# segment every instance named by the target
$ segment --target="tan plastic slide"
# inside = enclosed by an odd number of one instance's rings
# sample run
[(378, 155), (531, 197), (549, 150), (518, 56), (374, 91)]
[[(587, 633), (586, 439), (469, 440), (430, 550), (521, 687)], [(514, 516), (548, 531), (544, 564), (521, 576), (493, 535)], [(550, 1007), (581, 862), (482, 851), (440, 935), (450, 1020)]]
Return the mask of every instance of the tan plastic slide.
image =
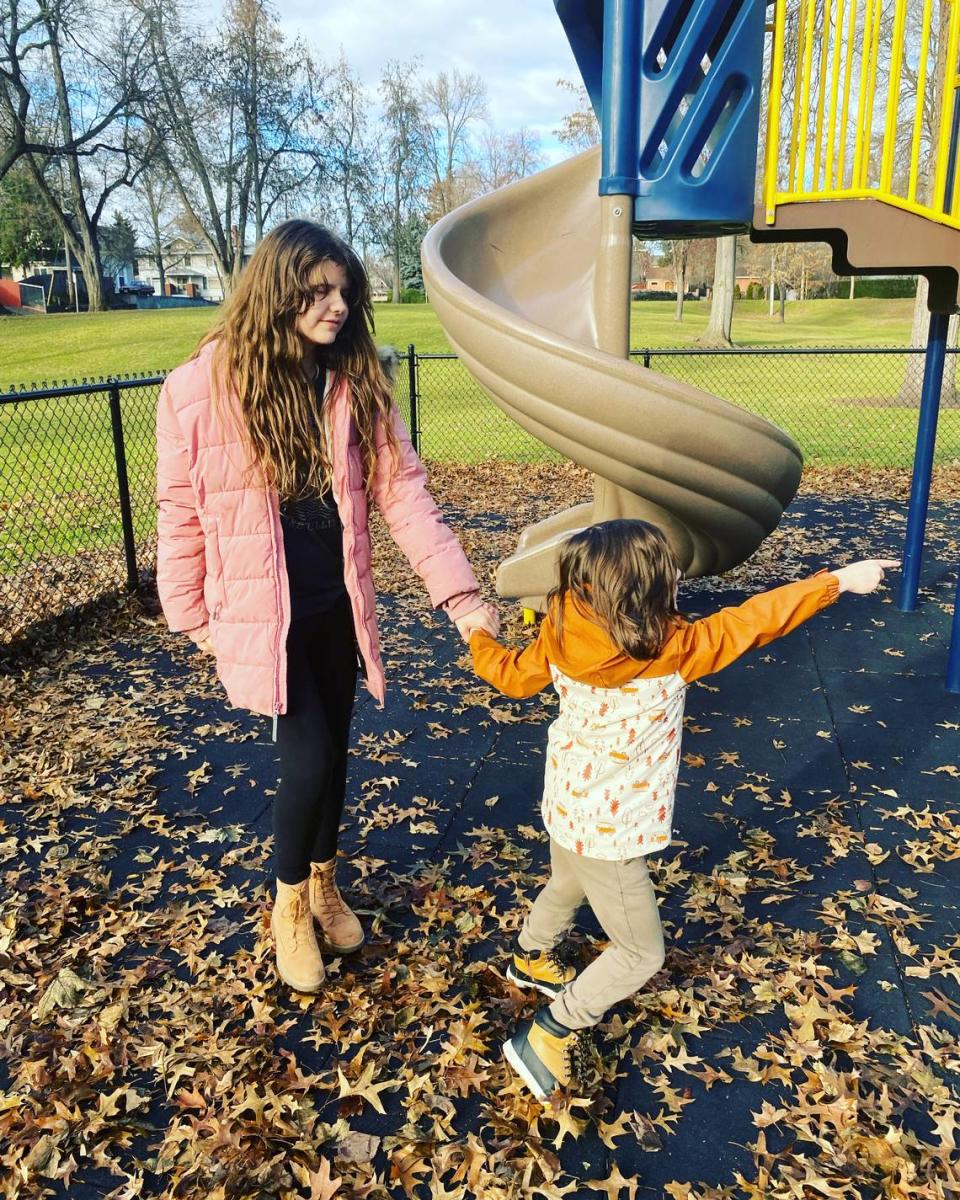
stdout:
[(454, 349), (495, 403), (529, 433), (596, 474), (595, 499), (525, 529), (516, 551), (497, 571), (499, 593), (537, 609), (555, 581), (558, 547), (570, 532), (612, 517), (640, 517), (658, 524), (668, 535), (687, 576), (720, 572), (745, 560), (776, 526), (799, 481), (803, 458), (791, 438), (776, 426), (713, 395), (598, 349), (598, 321), (594, 295), (601, 236), (598, 150), (591, 150), (461, 207), (433, 226), (422, 248), (423, 266), (429, 297)]

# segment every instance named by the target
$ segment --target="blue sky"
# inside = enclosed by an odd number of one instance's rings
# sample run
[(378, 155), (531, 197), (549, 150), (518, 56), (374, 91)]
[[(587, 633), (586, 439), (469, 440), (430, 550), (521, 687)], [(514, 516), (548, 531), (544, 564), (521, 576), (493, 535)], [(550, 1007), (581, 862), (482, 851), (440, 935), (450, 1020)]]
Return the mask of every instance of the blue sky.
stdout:
[(303, 36), (323, 59), (335, 60), (341, 46), (362, 80), (374, 90), (382, 64), (389, 58), (407, 59), (420, 54), (425, 74), (454, 69), (481, 74), (487, 84), (490, 121), (505, 132), (526, 124), (540, 135), (546, 155), (552, 161), (565, 156), (551, 135), (563, 116), (574, 108), (573, 96), (555, 86), (559, 77), (579, 81), (578, 71), (551, 0), (340, 0), (318, 5), (315, 0), (274, 0), (285, 32)]

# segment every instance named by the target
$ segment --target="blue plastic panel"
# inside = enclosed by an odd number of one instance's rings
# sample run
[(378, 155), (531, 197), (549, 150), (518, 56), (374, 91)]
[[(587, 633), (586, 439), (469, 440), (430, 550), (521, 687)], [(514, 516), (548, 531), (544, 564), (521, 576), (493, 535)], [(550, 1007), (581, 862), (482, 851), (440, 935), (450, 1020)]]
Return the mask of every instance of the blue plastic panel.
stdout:
[(754, 200), (766, 3), (762, 0), (554, 0), (602, 128), (603, 156), (599, 193), (635, 196), (635, 231), (646, 236), (708, 236), (749, 229)]

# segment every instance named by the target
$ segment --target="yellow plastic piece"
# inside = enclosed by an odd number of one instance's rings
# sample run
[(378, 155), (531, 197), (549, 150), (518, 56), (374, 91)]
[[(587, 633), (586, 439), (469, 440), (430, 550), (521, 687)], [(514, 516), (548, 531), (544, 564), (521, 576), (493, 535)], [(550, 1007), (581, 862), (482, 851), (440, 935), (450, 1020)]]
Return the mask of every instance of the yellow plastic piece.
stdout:
[(523, 608), (523, 624), (529, 626), (536, 623), (537, 613), (532, 608)]
[(918, 183), (920, 150), (922, 134), (923, 112), (926, 96), (927, 69), (930, 45), (933, 0), (925, 0), (920, 47), (917, 87), (917, 95), (911, 149), (910, 179), (907, 198), (911, 202), (915, 202)]
[[(777, 0), (773, 26), (763, 198), (766, 224), (775, 224), (777, 206), (787, 203), (864, 198), (879, 200), (943, 225), (960, 228), (960, 172), (956, 173), (952, 194), (945, 195), (954, 106), (960, 89), (960, 0), (948, 0), (946, 26), (937, 33), (947, 44), (938, 69), (930, 61), (933, 44), (933, 0), (923, 0), (915, 96), (905, 94), (904, 53), (908, 0), (895, 0), (887, 10), (882, 0), (823, 0), (822, 12), (814, 0)], [(931, 89), (940, 97), (939, 138), (928, 164), (921, 161), (923, 110)], [(910, 126), (910, 157), (908, 177), (895, 182), (897, 124), (906, 104)], [(783, 101), (786, 72), (793, 75), (792, 100)], [(919, 199), (923, 177), (932, 176), (931, 194)], [(929, 80), (930, 70), (939, 70), (941, 78)]]

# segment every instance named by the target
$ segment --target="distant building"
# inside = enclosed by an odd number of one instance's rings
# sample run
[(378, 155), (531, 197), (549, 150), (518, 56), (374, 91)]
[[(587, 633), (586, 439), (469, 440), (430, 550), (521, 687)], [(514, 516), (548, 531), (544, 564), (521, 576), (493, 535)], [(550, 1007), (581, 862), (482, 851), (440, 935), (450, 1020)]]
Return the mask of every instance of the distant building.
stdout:
[[(0, 272), (0, 278), (7, 278), (17, 281), (22, 281), (34, 276), (41, 275), (52, 276), (59, 272), (65, 274), (67, 268), (65, 254), (61, 251), (48, 259), (33, 260), (23, 266), (4, 266)], [(113, 268), (104, 267), (105, 278), (125, 277), (131, 280), (136, 274), (136, 261), (117, 265), (117, 270), (110, 274)], [(81, 268), (76, 259), (71, 259), (72, 273), (82, 278)]]
[[(634, 297), (642, 293), (652, 293), (661, 292), (675, 294), (676, 280), (672, 266), (651, 266), (647, 267), (644, 275), (632, 284), (631, 293)], [(703, 297), (708, 293), (708, 285), (703, 280), (695, 281), (688, 277), (686, 285), (686, 296)]]
[[(215, 260), (207, 245), (200, 240), (181, 235), (170, 240), (163, 247), (165, 294), (170, 295), (183, 295), (216, 302), (222, 301), (224, 297), (223, 283), (216, 266)], [(161, 295), (160, 274), (152, 257), (141, 251), (138, 263), (140, 270), (136, 277), (154, 286), (156, 295)], [(246, 247), (243, 256), (243, 265), (248, 262), (253, 252), (253, 247)]]
[(764, 296), (766, 293), (766, 282), (760, 277), (756, 275), (745, 274), (743, 275), (736, 275), (735, 279), (736, 285), (739, 288), (741, 296), (746, 296), (749, 288), (754, 287), (762, 288)]
[(639, 292), (656, 291), (666, 291), (673, 292), (676, 287), (676, 281), (672, 267), (649, 266), (646, 270), (644, 277), (634, 282), (631, 291), (635, 294)]

